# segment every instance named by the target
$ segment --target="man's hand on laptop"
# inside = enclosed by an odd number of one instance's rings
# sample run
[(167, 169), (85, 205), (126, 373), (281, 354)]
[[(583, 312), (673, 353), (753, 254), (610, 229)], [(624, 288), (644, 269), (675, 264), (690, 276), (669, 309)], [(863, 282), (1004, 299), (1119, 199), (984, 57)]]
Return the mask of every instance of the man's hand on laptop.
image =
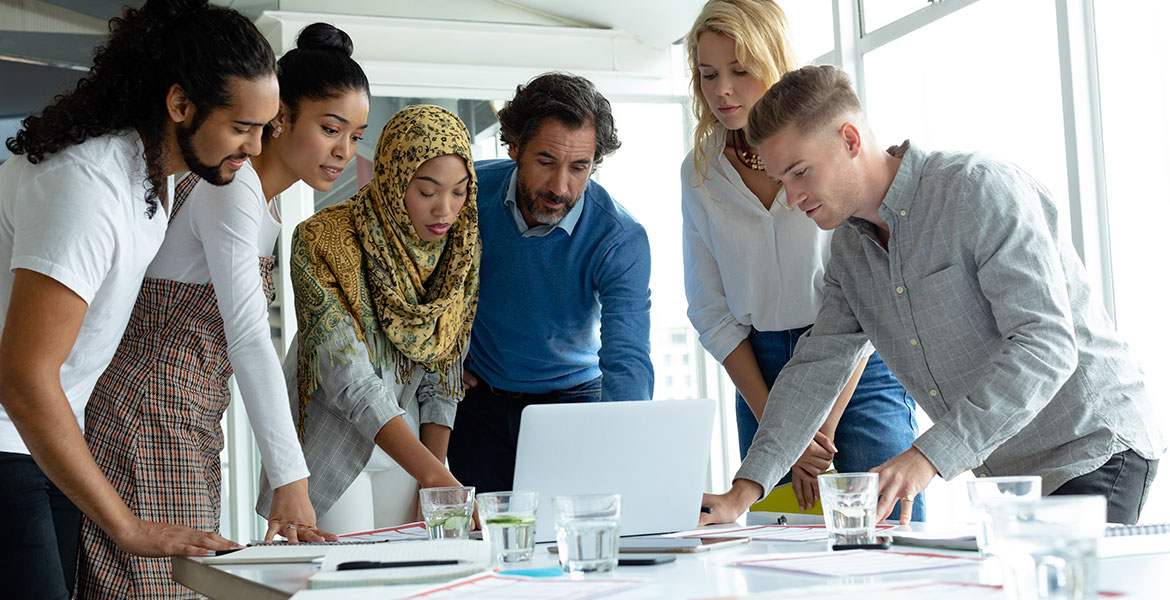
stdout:
[[(733, 522), (753, 504), (763, 496), (763, 488), (757, 483), (744, 479), (735, 479), (731, 488), (726, 494), (703, 494), (702, 505), (704, 509), (699, 516), (699, 526), (711, 524)], [(710, 509), (709, 513), (706, 509)]]

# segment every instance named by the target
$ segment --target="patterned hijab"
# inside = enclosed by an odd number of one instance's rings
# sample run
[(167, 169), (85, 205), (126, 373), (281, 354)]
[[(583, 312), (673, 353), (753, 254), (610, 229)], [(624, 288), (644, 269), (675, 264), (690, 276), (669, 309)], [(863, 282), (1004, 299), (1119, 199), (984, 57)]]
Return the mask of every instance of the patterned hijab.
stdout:
[[(302, 437), (307, 402), (319, 379), (319, 350), (338, 324), (349, 317), (375, 364), (396, 369), (396, 382), (408, 380), (415, 365), (439, 374), (445, 391), (451, 397), (462, 393), (462, 354), (468, 340), (477, 303), (480, 244), (476, 198), (477, 186), (467, 129), (459, 117), (440, 107), (421, 105), (403, 108), (385, 125), (376, 150), (372, 180), (347, 201), (320, 211), (297, 227), (292, 238), (291, 272), (300, 337), (297, 355), (299, 410), (298, 430)], [(430, 243), (418, 237), (403, 200), (416, 170), (427, 160), (449, 154), (464, 158), (470, 175), (467, 199), (446, 236)], [(352, 348), (329, 348), (329, 357), (354, 352)], [(370, 332), (380, 332), (386, 343)]]

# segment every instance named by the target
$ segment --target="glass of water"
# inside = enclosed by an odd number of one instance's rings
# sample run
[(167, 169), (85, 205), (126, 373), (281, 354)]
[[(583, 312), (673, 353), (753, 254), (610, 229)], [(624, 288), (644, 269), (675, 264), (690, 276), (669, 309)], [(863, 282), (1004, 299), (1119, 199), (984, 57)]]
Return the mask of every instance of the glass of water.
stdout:
[(504, 563), (531, 560), (534, 550), (538, 493), (531, 491), (506, 491), (500, 492), (483, 493), (476, 496), (485, 535), (492, 546), (493, 555), (498, 563)]
[(1019, 502), (1039, 500), (1041, 493), (1041, 479), (1037, 476), (1003, 476), (1001, 477), (981, 477), (967, 482), (968, 495), (976, 522), (976, 539), (981, 555), (987, 558), (994, 555), (992, 536), (990, 534), (991, 516), (989, 511), (996, 506)]
[(561, 567), (566, 572), (607, 572), (616, 569), (618, 556), (621, 499), (619, 494), (558, 496), (551, 499), (557, 535), (557, 545)]
[(818, 475), (818, 484), (830, 545), (848, 545), (871, 544), (875, 542), (876, 513), (878, 490), (878, 475), (874, 473), (839, 473)]
[(475, 488), (471, 486), (451, 486), (447, 487), (424, 488), (419, 491), (420, 505), (429, 539), (469, 539), (474, 508)]
[(1097, 547), (1105, 529), (1106, 505), (1104, 496), (1051, 496), (1032, 501), (1008, 503), (991, 507), (991, 532), (1002, 572), (1004, 589), (1008, 598), (1019, 600), (1079, 600), (1097, 597)]

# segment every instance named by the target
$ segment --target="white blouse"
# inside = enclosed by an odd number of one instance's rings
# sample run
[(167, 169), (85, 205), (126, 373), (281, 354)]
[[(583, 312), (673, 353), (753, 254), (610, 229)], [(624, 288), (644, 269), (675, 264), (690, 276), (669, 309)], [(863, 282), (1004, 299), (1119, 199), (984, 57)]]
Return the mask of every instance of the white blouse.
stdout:
[(249, 161), (237, 172), (233, 182), (223, 187), (199, 182), (171, 222), (161, 249), (147, 270), (146, 277), (198, 284), (213, 284), (219, 310), (223, 318), (228, 353), (270, 484), (279, 487), (309, 475), (288, 406), (288, 397), (280, 362), (271, 340), (267, 302), (263, 292), (258, 258), (271, 255), (280, 227), (279, 219), (264, 196), (258, 175)]
[(694, 169), (693, 149), (681, 164), (684, 280), (690, 320), (698, 332), (701, 344), (720, 362), (746, 338), (753, 327), (761, 331), (780, 331), (812, 325), (821, 302), (825, 267), (828, 263), (832, 233), (820, 230), (813, 221), (800, 212), (787, 209), (783, 190), (767, 210), (749, 189), (723, 153), (724, 134), (711, 137), (712, 150), (707, 180), (703, 181)]

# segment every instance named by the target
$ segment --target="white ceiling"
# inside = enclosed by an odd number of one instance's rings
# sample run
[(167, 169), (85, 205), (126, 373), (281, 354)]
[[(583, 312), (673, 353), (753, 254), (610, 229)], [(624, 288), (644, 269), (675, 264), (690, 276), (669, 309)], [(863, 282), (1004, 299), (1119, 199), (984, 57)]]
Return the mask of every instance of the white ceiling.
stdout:
[(624, 31), (634, 35), (643, 43), (658, 48), (666, 47), (684, 36), (705, 0), (593, 0), (576, 3), (559, 0), (429, 0), (422, 2), (411, 0), (249, 0), (218, 0), (217, 4), (233, 7), (253, 15), (268, 10), (389, 17), (534, 25), (605, 28)]

